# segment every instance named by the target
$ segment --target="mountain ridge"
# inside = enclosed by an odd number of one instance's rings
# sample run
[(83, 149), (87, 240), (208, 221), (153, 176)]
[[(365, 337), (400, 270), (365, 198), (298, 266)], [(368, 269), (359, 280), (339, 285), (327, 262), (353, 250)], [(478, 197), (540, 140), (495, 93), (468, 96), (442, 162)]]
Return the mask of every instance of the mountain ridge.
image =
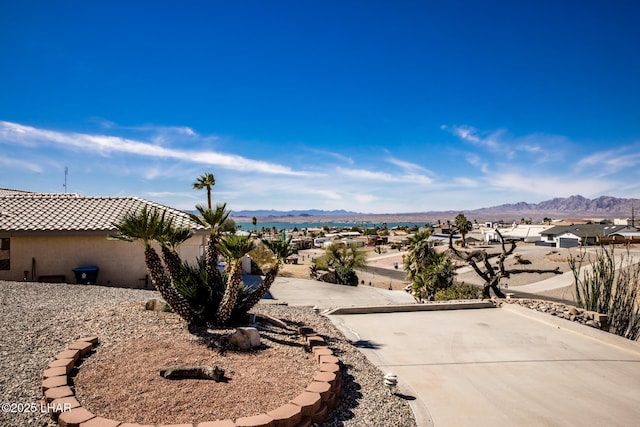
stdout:
[(234, 219), (250, 219), (254, 217), (262, 219), (306, 219), (315, 217), (338, 220), (342, 218), (356, 219), (392, 217), (400, 219), (407, 218), (433, 219), (439, 217), (454, 216), (461, 213), (478, 220), (496, 219), (500, 216), (512, 215), (514, 220), (518, 216), (536, 219), (543, 219), (543, 217), (564, 217), (571, 216), (612, 218), (617, 217), (631, 217), (633, 208), (640, 208), (640, 198), (620, 198), (612, 196), (603, 196), (593, 199), (586, 198), (580, 195), (573, 195), (565, 198), (559, 197), (535, 203), (521, 202), (506, 204), (470, 210), (448, 210), (402, 213), (375, 214), (356, 212), (344, 210), (326, 210), (316, 209), (283, 211), (273, 210), (250, 210), (234, 211), (232, 215)]

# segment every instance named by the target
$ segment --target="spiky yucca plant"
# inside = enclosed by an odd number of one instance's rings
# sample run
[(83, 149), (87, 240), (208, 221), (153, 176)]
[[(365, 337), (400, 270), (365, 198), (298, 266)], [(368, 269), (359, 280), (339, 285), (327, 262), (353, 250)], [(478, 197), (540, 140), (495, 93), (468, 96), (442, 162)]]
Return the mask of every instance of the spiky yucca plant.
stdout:
[(166, 211), (160, 212), (156, 209), (149, 209), (145, 206), (138, 212), (127, 213), (119, 222), (114, 224), (119, 233), (116, 237), (122, 240), (141, 243), (144, 248), (146, 267), (152, 282), (160, 294), (171, 308), (186, 321), (190, 323), (194, 318), (189, 305), (184, 296), (177, 291), (173, 285), (171, 279), (166, 273), (161, 260), (155, 249), (151, 246), (151, 242), (157, 238), (167, 226)]

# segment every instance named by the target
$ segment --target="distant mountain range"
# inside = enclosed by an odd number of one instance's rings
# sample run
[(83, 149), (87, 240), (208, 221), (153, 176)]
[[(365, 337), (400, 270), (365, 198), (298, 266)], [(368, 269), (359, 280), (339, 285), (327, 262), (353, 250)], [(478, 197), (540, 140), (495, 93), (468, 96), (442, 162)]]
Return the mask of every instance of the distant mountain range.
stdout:
[(470, 220), (485, 221), (491, 220), (518, 221), (523, 218), (539, 221), (546, 217), (553, 219), (572, 218), (630, 218), (635, 207), (635, 217), (640, 216), (640, 199), (634, 198), (620, 198), (609, 196), (603, 196), (593, 199), (589, 199), (579, 195), (575, 195), (565, 198), (556, 198), (538, 203), (520, 202), (472, 210), (450, 211), (434, 211), (411, 213), (381, 214), (371, 214), (340, 210), (329, 211), (316, 209), (283, 211), (271, 210), (254, 210), (234, 211), (232, 215), (234, 219), (241, 221), (251, 220), (254, 216), (262, 220), (294, 222), (327, 221), (419, 222), (453, 219), (458, 213), (464, 213)]
[(288, 211), (266, 210), (253, 210), (233, 211), (233, 217), (248, 217), (267, 218), (272, 217), (276, 218), (287, 217), (301, 217), (330, 216), (353, 215), (361, 215), (361, 213), (343, 210), (332, 210), (330, 211), (314, 209), (307, 210), (292, 210)]

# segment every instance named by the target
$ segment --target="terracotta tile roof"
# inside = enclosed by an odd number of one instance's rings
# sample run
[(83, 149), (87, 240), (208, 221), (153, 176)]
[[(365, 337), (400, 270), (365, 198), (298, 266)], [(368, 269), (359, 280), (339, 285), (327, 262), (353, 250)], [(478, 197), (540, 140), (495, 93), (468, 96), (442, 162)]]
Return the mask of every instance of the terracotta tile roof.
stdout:
[(8, 189), (4, 188), (0, 188), (0, 196), (15, 194), (27, 194), (31, 193), (31, 192), (19, 190)]
[(190, 220), (188, 214), (182, 211), (165, 206), (136, 197), (90, 197), (73, 194), (18, 193), (0, 194), (0, 231), (115, 231), (114, 222), (118, 222), (126, 213), (139, 211), (144, 205), (161, 210), (166, 210), (167, 214), (175, 218), (175, 226), (188, 226), (195, 231), (205, 229)]

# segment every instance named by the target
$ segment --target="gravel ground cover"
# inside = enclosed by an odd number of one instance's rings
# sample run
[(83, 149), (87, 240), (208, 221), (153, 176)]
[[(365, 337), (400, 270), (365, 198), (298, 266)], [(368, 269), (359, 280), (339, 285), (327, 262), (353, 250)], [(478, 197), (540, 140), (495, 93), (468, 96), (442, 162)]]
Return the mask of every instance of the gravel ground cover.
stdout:
[[(163, 342), (186, 343), (193, 346), (195, 338), (188, 334), (183, 323), (174, 314), (145, 311), (143, 307), (146, 300), (160, 297), (153, 291), (78, 285), (11, 282), (0, 281), (0, 323), (3, 332), (0, 338), (0, 389), (3, 403), (35, 404), (39, 410), (22, 413), (0, 412), (0, 426), (54, 426), (47, 414), (39, 411), (42, 371), (55, 355), (78, 337), (97, 334), (101, 340), (96, 353), (85, 362), (88, 368), (92, 366), (91, 358), (96, 357), (94, 364), (97, 368), (100, 361), (108, 361), (110, 353), (126, 358), (133, 351), (130, 344), (134, 339), (146, 344), (139, 349), (151, 349)], [(406, 401), (389, 393), (382, 384), (382, 373), (365, 358), (333, 325), (329, 319), (318, 315), (310, 309), (273, 305), (259, 305), (257, 311), (283, 320), (291, 325), (302, 324), (310, 326), (325, 338), (344, 365), (345, 393), (341, 402), (322, 426), (415, 426), (414, 417)], [(242, 400), (233, 402), (235, 407), (247, 403), (247, 410), (252, 410), (252, 394), (265, 396), (264, 383), (272, 373), (258, 369), (250, 373), (258, 385), (245, 388)], [(286, 350), (276, 350), (264, 353), (272, 367), (278, 360), (285, 366), (292, 350), (290, 345), (282, 343)], [(278, 349), (277, 334), (266, 340), (272, 349)], [(84, 390), (78, 394), (89, 396), (91, 382), (87, 379)], [(242, 375), (242, 364), (233, 367), (233, 375)], [(204, 355), (195, 355), (194, 363), (203, 360)]]

